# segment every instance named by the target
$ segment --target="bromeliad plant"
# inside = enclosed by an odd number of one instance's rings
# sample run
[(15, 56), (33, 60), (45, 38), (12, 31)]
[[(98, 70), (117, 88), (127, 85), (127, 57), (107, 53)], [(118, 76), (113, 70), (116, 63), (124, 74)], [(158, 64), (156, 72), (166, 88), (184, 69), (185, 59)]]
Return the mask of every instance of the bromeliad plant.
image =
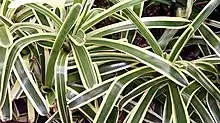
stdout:
[[(218, 88), (219, 84), (218, 76), (219, 52), (219, 38), (207, 25), (219, 27), (215, 22), (204, 23), (205, 20), (219, 4), (220, 0), (212, 0), (204, 7), (200, 13), (192, 12), (193, 0), (181, 1), (186, 4), (186, 9), (185, 18), (175, 17), (141, 17), (145, 0), (112, 0), (113, 6), (107, 9), (97, 8), (93, 8), (94, 0), (80, 0), (68, 1), (62, 6), (51, 0), (46, 2), (33, 0), (22, 3), (22, 6), (16, 4), (17, 0), (13, 1), (5, 0), (1, 0), (0, 23), (0, 48), (1, 52), (0, 61), (0, 95), (1, 121), (18, 120), (23, 116), (18, 113), (19, 104), (18, 106), (15, 100), (24, 100), (23, 106), (27, 107), (28, 122), (42, 122), (39, 116), (47, 116), (47, 122), (82, 122), (82, 118), (88, 122), (103, 123), (107, 122), (112, 123), (120, 122), (137, 123), (141, 122), (170, 123), (191, 123), (189, 122), (217, 123), (220, 121), (219, 110), (220, 92)], [(189, 61), (182, 59), (180, 54), (182, 50), (191, 45), (197, 45), (202, 53), (202, 57)], [(141, 48), (133, 44), (137, 33), (141, 34), (147, 41), (150, 46)], [(95, 28), (97, 24), (108, 17), (118, 19), (116, 23), (99, 28)], [(166, 29), (164, 33), (158, 41), (149, 30), (153, 28), (162, 28)], [(107, 37), (108, 35), (117, 33), (121, 35), (113, 39)], [(179, 37), (177, 31), (183, 29), (185, 30)], [(188, 19), (192, 13), (197, 16)], [(170, 4), (170, 0), (164, 3)]]

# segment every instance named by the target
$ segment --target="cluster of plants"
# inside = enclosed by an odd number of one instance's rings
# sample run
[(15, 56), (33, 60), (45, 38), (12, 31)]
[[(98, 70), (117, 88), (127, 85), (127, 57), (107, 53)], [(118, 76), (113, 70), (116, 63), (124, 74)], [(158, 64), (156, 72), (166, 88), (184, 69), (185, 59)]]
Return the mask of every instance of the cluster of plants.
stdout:
[[(9, 7), (13, 1), (9, 0), (0, 0), (0, 118), (3, 123), (7, 121), (44, 122), (49, 123), (53, 122), (72, 123), (70, 122), (115, 123), (220, 123), (220, 95), (219, 86), (220, 42), (217, 31), (220, 27), (220, 22), (207, 18), (213, 13), (220, 13), (216, 9), (220, 3), (220, 0), (202, 1), (205, 7), (198, 7), (201, 1), (187, 0), (179, 0), (175, 1), (167, 0), (110, 0), (111, 4), (108, 8), (100, 8), (94, 5), (94, 0), (67, 0), (63, 6), (56, 4), (55, 0), (49, 0), (43, 4), (41, 1), (28, 2), (16, 7)], [(143, 17), (142, 15), (147, 3), (148, 5), (157, 4), (164, 4), (173, 8), (176, 17), (161, 16), (153, 17)], [(134, 42), (140, 34), (145, 40), (147, 45), (143, 47), (138, 47)], [(116, 21), (112, 24), (107, 24), (98, 28), (98, 24), (108, 18)], [(193, 59), (186, 59), (184, 52), (189, 50), (195, 53)], [(149, 30), (159, 29), (163, 31), (162, 35), (157, 36)]]

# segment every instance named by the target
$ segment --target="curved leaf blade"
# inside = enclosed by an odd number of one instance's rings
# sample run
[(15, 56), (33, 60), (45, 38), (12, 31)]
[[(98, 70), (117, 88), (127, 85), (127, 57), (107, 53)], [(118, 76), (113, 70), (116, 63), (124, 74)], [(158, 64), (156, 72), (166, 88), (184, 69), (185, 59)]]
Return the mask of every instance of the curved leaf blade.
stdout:
[[(158, 28), (175, 29), (179, 29), (187, 27), (188, 23), (189, 25), (189, 20), (177, 17), (144, 17), (140, 19), (149, 29), (152, 28)], [(137, 29), (137, 28), (134, 23), (133, 23), (129, 21), (125, 21), (121, 22), (118, 22), (120, 23), (113, 24), (97, 29), (86, 34), (89, 37), (99, 37), (104, 36), (115, 33), (124, 31)]]
[(100, 38), (89, 38), (86, 40), (90, 43), (102, 45), (116, 49), (117, 49), (131, 56), (145, 64), (154, 69), (165, 76), (170, 79), (176, 83), (181, 86), (185, 86), (188, 83), (186, 78), (173, 64), (168, 61), (153, 53), (144, 49), (142, 49), (139, 47), (135, 46), (131, 44), (120, 41), (108, 39)]

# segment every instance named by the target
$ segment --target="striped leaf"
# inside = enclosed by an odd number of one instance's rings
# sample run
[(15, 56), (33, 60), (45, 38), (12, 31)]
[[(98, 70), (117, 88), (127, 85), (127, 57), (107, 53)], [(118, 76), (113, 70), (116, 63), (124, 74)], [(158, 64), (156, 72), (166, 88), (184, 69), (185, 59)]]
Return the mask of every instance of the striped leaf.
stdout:
[(92, 64), (92, 61), (86, 48), (84, 47), (86, 46), (76, 46), (76, 45), (72, 43), (71, 45), (74, 55), (77, 66), (81, 79), (81, 80), (83, 84), (86, 89), (91, 88), (97, 83), (98, 83), (97, 80), (96, 73), (95, 75), (95, 70)]
[(136, 59), (154, 69), (158, 72), (162, 74), (176, 83), (181, 86), (184, 86), (188, 84), (187, 80), (183, 74), (174, 66), (168, 61), (155, 54), (151, 52), (136, 46), (120, 41), (110, 40), (112, 39), (96, 38), (89, 38), (86, 40), (90, 43), (102, 45), (116, 49), (126, 53), (126, 54), (130, 55)]
[[(123, 10), (124, 14), (133, 22), (140, 32), (141, 35), (142, 33), (142, 35), (148, 42), (153, 50), (156, 54), (161, 56), (163, 52), (157, 41), (153, 35), (143, 22), (141, 22), (141, 21), (135, 12), (130, 9), (131, 8), (127, 8)], [(116, 5), (116, 3), (120, 3), (120, 0), (112, 0), (114, 4), (115, 3)]]
[(55, 90), (57, 102), (58, 110), (59, 110), (59, 114), (60, 118), (63, 123), (69, 123), (71, 122), (71, 118), (67, 107), (66, 94), (67, 78), (67, 61), (68, 53), (62, 50), (61, 50), (57, 60), (56, 62), (55, 71), (55, 78), (54, 76), (55, 82)]
[(172, 105), (172, 114), (173, 122), (176, 123), (190, 123), (189, 114), (188, 116), (187, 107), (185, 105), (181, 95), (180, 96), (179, 88), (175, 83), (171, 82), (169, 82), (169, 88), (170, 94)]
[[(175, 29), (181, 29), (187, 27), (188, 23), (189, 25), (189, 20), (177, 17), (144, 17), (139, 19), (148, 27), (146, 28), (158, 28)], [(89, 37), (99, 37), (107, 35), (112, 34), (119, 32), (130, 30), (134, 30), (137, 29), (137, 28), (134, 23), (133, 23), (129, 21), (122, 21), (124, 22), (119, 22), (115, 24), (113, 24), (97, 29), (86, 34)]]
[(48, 63), (46, 71), (45, 85), (49, 87), (51, 87), (53, 83), (54, 69), (55, 64), (57, 56), (58, 56), (59, 51), (61, 48), (69, 32), (76, 22), (81, 12), (82, 8), (81, 4), (75, 4), (75, 5), (71, 7), (71, 9), (66, 18), (59, 31), (57, 35), (54, 43), (53, 46)]
[(220, 110), (219, 103), (213, 96), (207, 93), (206, 99), (209, 110), (212, 116), (216, 123), (220, 122), (220, 118), (219, 114)]
[(193, 96), (191, 100), (191, 103), (193, 107), (201, 119), (203, 123), (215, 123), (215, 122), (212, 117), (211, 115), (205, 106), (202, 102), (202, 100), (201, 102), (197, 96)]
[(166, 95), (166, 101), (164, 105), (163, 116), (163, 121), (161, 122), (166, 123), (171, 123), (172, 121), (172, 104), (171, 99), (169, 91)]
[(185, 87), (181, 90), (181, 94), (183, 98), (183, 100), (186, 106), (188, 107), (192, 98), (197, 91), (201, 88), (201, 86), (198, 82), (194, 81), (192, 82), (186, 87)]
[(48, 114), (49, 112), (49, 107), (47, 105), (46, 101), (43, 96), (35, 82), (31, 74), (30, 74), (28, 69), (25, 65), (22, 58), (19, 56), (15, 63), (15, 69), (13, 70), (15, 75), (23, 90), (29, 100), (35, 109), (40, 115), (44, 116)]
[(4, 103), (0, 110), (0, 119), (4, 122), (9, 121), (9, 123), (11, 119), (12, 121), (12, 102), (11, 97), (10, 88), (8, 85), (7, 91), (6, 98)]
[(201, 34), (205, 41), (208, 45), (208, 46), (212, 48), (215, 53), (219, 56), (220, 56), (220, 39), (209, 27), (204, 24), (202, 24), (199, 29), (200, 34)]

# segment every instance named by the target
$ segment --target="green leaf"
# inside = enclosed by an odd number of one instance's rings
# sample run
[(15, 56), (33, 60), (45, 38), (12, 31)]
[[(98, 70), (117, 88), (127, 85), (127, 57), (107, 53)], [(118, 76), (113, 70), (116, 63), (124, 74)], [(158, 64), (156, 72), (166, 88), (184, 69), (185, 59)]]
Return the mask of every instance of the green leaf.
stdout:
[(4, 122), (9, 121), (9, 123), (11, 119), (12, 121), (12, 112), (13, 114), (12, 109), (12, 102), (11, 98), (10, 87), (8, 86), (6, 97), (5, 101), (3, 105), (0, 110), (0, 119)]
[[(189, 20), (177, 17), (142, 17), (144, 18), (140, 18), (141, 22), (145, 24), (147, 28), (158, 28), (175, 29), (181, 29), (187, 27), (188, 23), (189, 25)], [(128, 20), (128, 21), (119, 22), (117, 23), (106, 26), (100, 28), (90, 32), (86, 34), (89, 37), (99, 37), (103, 36), (120, 32), (124, 31), (133, 30), (137, 29), (137, 25), (136, 27), (134, 23), (133, 23)]]
[(201, 34), (205, 41), (208, 45), (208, 46), (212, 48), (215, 53), (219, 56), (220, 56), (220, 39), (209, 27), (204, 24), (202, 24), (199, 29), (200, 34)]
[(172, 121), (172, 104), (171, 99), (169, 91), (166, 95), (166, 101), (164, 105), (163, 116), (163, 123), (171, 123)]
[(172, 105), (172, 109), (173, 121), (175, 123), (190, 123), (189, 114), (188, 116), (187, 107), (185, 105), (181, 95), (180, 96), (179, 88), (175, 83), (171, 82), (169, 82), (169, 88)]
[(12, 33), (20, 29), (22, 30), (24, 28), (39, 29), (51, 32), (53, 32), (55, 31), (51, 28), (50, 27), (39, 24), (24, 22), (20, 23), (17, 23), (12, 25), (9, 29), (11, 33)]
[(215, 123), (212, 117), (206, 108), (203, 104), (199, 99), (197, 96), (193, 96), (191, 100), (191, 103), (193, 107), (203, 122), (204, 123)]
[(120, 41), (108, 39), (100, 38), (89, 38), (86, 40), (90, 43), (101, 45), (109, 47), (120, 50), (120, 51), (124, 52), (129, 55), (133, 57), (143, 63), (154, 69), (158, 72), (162, 74), (176, 83), (181, 86), (184, 86), (188, 84), (187, 80), (183, 74), (173, 65), (168, 61), (157, 55), (151, 52), (136, 46)]
[(72, 43), (71, 45), (74, 55), (77, 66), (81, 79), (82, 82), (84, 87), (87, 89), (93, 87), (97, 82), (98, 84), (97, 79), (93, 65), (92, 66), (92, 61), (86, 48), (84, 47), (86, 46), (76, 46), (76, 45)]
[[(88, 104), (83, 106), (79, 108), (78, 108), (80, 112), (82, 112), (90, 121), (94, 121), (93, 120), (95, 116), (95, 109), (93, 105), (92, 104)], [(79, 94), (79, 93), (72, 89), (73, 88), (67, 87), (67, 94), (66, 95), (68, 100), (72, 99), (74, 97)]]
[(211, 95), (207, 93), (206, 99), (209, 110), (212, 116), (216, 123), (220, 122), (220, 116), (219, 112), (220, 112), (219, 102)]
[(31, 103), (35, 109), (40, 115), (44, 116), (48, 114), (49, 112), (49, 107), (47, 105), (46, 101), (41, 93), (34, 80), (32, 76), (27, 68), (24, 64), (23, 60), (20, 55), (16, 61), (15, 64), (15, 69), (13, 70), (16, 77), (21, 86), (24, 91), (24, 92)]
[(9, 30), (7, 26), (0, 21), (0, 33), (1, 31), (0, 36), (0, 47), (9, 48), (7, 47), (11, 46), (12, 42), (13, 44), (13, 39), (12, 35)]
[(186, 87), (185, 87), (181, 90), (181, 94), (183, 98), (184, 104), (185, 102), (186, 107), (188, 107), (192, 98), (197, 91), (201, 88), (201, 86), (198, 82), (194, 81), (192, 82)]
[(67, 61), (68, 53), (62, 50), (61, 50), (57, 60), (56, 62), (55, 71), (55, 90), (57, 102), (57, 106), (59, 111), (59, 115), (62, 122), (65, 123), (69, 123), (71, 122), (71, 118), (67, 107), (66, 95), (67, 79)]
[(106, 122), (107, 123), (117, 123), (118, 122), (119, 112), (117, 107), (114, 107), (109, 117)]
[(49, 87), (51, 87), (53, 83), (54, 69), (55, 64), (57, 56), (58, 56), (59, 51), (61, 48), (69, 32), (72, 28), (76, 22), (81, 12), (82, 8), (81, 4), (74, 4), (71, 9), (66, 18), (63, 24), (58, 33), (54, 43), (53, 46), (48, 63), (46, 71), (45, 85)]
[(192, 12), (194, 0), (187, 0), (187, 4), (186, 13), (186, 18), (189, 18)]
[(97, 85), (90, 89), (88, 89), (82, 92), (78, 95), (74, 97), (68, 101), (68, 104), (71, 109), (72, 110), (76, 109), (96, 99), (104, 95), (112, 83), (112, 82), (115, 78), (113, 79), (109, 79), (108, 81), (104, 81), (104, 82)]

